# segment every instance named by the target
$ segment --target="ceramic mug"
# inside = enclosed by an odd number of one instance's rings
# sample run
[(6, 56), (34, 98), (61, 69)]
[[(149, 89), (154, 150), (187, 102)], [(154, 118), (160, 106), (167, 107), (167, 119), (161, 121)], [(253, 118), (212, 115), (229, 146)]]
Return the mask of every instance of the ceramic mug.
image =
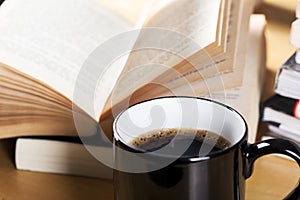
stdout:
[[(247, 139), (247, 124), (241, 115), (235, 110), (228, 106), (208, 99), (189, 97), (163, 97), (142, 102), (132, 106), (120, 113), (114, 122), (115, 162), (114, 179), (114, 194), (116, 200), (164, 200), (168, 199), (177, 200), (195, 200), (204, 199), (241, 200), (245, 199), (245, 180), (251, 176), (253, 164), (257, 158), (267, 154), (278, 153), (290, 156), (300, 165), (300, 149), (298, 145), (290, 141), (281, 139), (274, 139), (263, 141), (253, 144), (248, 144)], [(171, 128), (188, 128), (200, 130), (209, 130), (227, 139), (230, 143), (229, 148), (214, 152), (208, 152), (192, 156), (183, 156), (184, 150), (175, 155), (169, 155), (165, 152), (161, 151), (146, 152), (139, 149), (132, 145), (132, 140), (150, 131)], [(289, 195), (287, 199), (299, 199), (299, 184)]]

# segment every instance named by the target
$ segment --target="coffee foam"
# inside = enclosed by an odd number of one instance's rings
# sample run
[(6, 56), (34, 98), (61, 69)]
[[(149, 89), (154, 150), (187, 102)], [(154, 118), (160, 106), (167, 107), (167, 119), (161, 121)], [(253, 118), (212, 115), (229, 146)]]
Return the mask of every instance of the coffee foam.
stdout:
[(184, 137), (188, 136), (189, 138), (193, 138), (199, 141), (204, 141), (208, 144), (215, 145), (220, 148), (224, 149), (228, 147), (230, 147), (230, 142), (226, 139), (219, 135), (213, 132), (206, 130), (199, 130), (188, 128), (166, 128), (164, 129), (154, 130), (150, 132), (143, 134), (138, 137), (133, 139), (130, 143), (130, 145), (137, 148), (143, 145), (144, 144), (153, 142), (153, 143), (157, 142), (158, 144), (160, 138), (164, 140), (165, 141), (170, 141), (176, 137), (176, 139), (184, 138)]

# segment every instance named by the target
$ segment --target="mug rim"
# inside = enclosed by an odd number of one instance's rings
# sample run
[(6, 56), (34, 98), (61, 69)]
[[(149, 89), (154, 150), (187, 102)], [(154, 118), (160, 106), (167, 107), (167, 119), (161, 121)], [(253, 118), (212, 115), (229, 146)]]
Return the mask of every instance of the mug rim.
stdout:
[[(150, 153), (151, 155), (151, 152), (141, 151), (142, 150), (135, 149), (130, 146), (123, 141), (121, 139), (123, 138), (120, 135), (117, 130), (117, 123), (121, 115), (130, 109), (131, 107), (148, 102), (161, 99), (168, 99), (179, 98), (181, 99), (186, 98), (198, 100), (205, 101), (220, 105), (221, 106), (230, 111), (235, 113), (236, 114), (241, 118), (243, 123), (245, 127), (244, 133), (243, 133), (241, 138), (235, 143), (229, 147), (223, 150), (217, 151), (204, 156), (199, 157), (195, 156), (187, 157), (180, 157), (174, 162), (190, 162), (188, 163), (202, 161), (210, 159), (224, 155), (228, 153), (237, 148), (241, 144), (246, 141), (247, 141), (248, 135), (248, 126), (245, 119), (244, 118), (238, 111), (230, 106), (215, 100), (210, 99), (202, 97), (182, 96), (164, 96), (162, 97), (152, 98), (147, 100), (141, 101), (130, 106), (125, 109), (124, 109), (118, 114), (113, 123), (113, 139), (115, 139), (115, 134), (118, 134), (118, 137), (121, 138), (119, 141), (120, 143), (128, 148), (132, 151), (136, 153)], [(153, 154), (153, 155), (167, 158), (167, 156), (165, 155), (161, 155)]]

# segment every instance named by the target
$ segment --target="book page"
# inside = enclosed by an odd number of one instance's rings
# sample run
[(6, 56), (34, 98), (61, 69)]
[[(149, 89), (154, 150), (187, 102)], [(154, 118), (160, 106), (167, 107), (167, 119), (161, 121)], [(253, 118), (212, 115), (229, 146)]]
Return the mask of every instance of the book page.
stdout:
[[(177, 91), (177, 95), (191, 95), (196, 93), (197, 95), (215, 100), (231, 106), (239, 112), (245, 119), (248, 125), (248, 138), (251, 143), (255, 142), (258, 122), (259, 120), (259, 110), (260, 98), (262, 90), (266, 58), (266, 48), (264, 32), (266, 20), (264, 15), (252, 15), (250, 19), (250, 27), (247, 39), (246, 58), (243, 82), (241, 86), (230, 89), (223, 88), (220, 92), (212, 92), (215, 90), (211, 86), (217, 85), (218, 81), (221, 85), (222, 79), (228, 78), (232, 77), (232, 72), (223, 75), (218, 78), (211, 78), (196, 85), (187, 86)], [(208, 88), (208, 94), (204, 95), (200, 93), (197, 93), (199, 85), (203, 88)]]
[[(113, 91), (112, 95), (104, 108), (108, 111), (104, 114), (109, 116), (112, 111), (108, 109), (113, 105), (118, 104), (114, 109), (113, 113), (117, 113), (129, 105), (147, 99), (163, 95), (167, 92), (171, 92), (174, 96), (179, 91), (178, 93), (186, 93), (200, 95), (204, 95), (213, 91), (218, 91), (230, 88), (241, 86), (243, 80), (248, 31), (249, 27), (249, 20), (253, 7), (253, 2), (248, 0), (243, 0), (239, 1), (224, 1), (225, 5), (220, 7), (231, 11), (224, 13), (229, 24), (226, 30), (226, 26), (221, 30), (226, 32), (226, 39), (221, 41), (225, 42), (225, 52), (218, 53), (213, 57), (206, 51), (199, 51), (187, 59), (177, 64), (170, 69), (168, 65), (150, 65), (137, 68), (133, 67), (131, 71), (122, 73), (118, 82), (117, 89)], [(153, 80), (148, 81), (149, 74), (155, 73), (154, 66), (161, 70), (167, 68), (169, 69)], [(169, 62), (169, 56), (162, 56), (161, 61), (164, 64), (165, 59)], [(132, 95), (123, 101), (123, 95), (128, 94)], [(140, 84), (146, 82), (142, 87), (136, 87), (136, 82)], [(212, 53), (218, 48), (214, 47), (210, 49)], [(142, 56), (138, 56), (144, 60), (148, 57)], [(155, 52), (159, 55), (161, 52), (155, 49)], [(196, 47), (189, 43), (189, 48)], [(130, 56), (128, 61), (132, 63)], [(173, 54), (172, 58), (177, 57)]]
[(223, 21), (219, 19), (224, 8), (225, 1), (219, 0), (204, 0), (200, 1), (194, 0), (177, 0), (167, 5), (146, 22), (134, 46), (133, 50), (130, 54), (123, 71), (113, 92), (112, 97), (109, 102), (112, 106), (131, 94), (137, 89), (146, 84), (165, 72), (169, 71), (174, 66), (202, 49), (214, 43), (219, 44), (218, 31), (220, 31), (219, 26)]
[[(73, 95), (75, 82), (83, 64), (89, 55), (99, 46), (105, 41), (115, 35), (125, 31), (131, 30), (135, 25), (106, 9), (96, 0), (32, 0), (24, 1), (14, 0), (4, 1), (0, 8), (0, 61), (42, 82), (61, 93), (71, 100), (73, 100)], [(120, 72), (122, 66), (116, 66), (110, 81), (114, 82)], [(82, 87), (82, 92), (89, 88), (89, 79), (87, 75), (86, 83)], [(100, 94), (102, 99), (106, 99), (109, 92), (104, 92)], [(106, 66), (97, 65), (97, 71), (101, 72)], [(130, 42), (134, 45), (134, 38)]]
[(136, 25), (137, 28), (140, 28), (145, 22), (149, 20), (159, 11), (171, 3), (175, 1), (173, 0), (114, 0), (110, 1), (106, 0), (99, 0), (97, 1), (102, 3), (100, 4), (111, 10), (115, 13), (119, 15), (123, 18)]
[[(232, 1), (229, 7), (231, 10), (228, 17), (229, 23), (227, 31), (226, 40), (223, 40), (225, 47), (225, 52), (217, 53), (220, 49), (216, 48), (209, 49), (206, 52), (200, 51), (188, 58), (186, 62), (178, 65), (173, 68), (180, 72), (175, 78), (173, 78), (164, 73), (160, 79), (161, 81), (164, 76), (164, 85), (166, 85), (170, 88), (175, 88), (185, 83), (189, 84), (204, 79), (208, 79), (215, 76), (222, 76), (223, 80), (223, 84), (221, 88), (228, 88), (240, 86), (243, 80), (243, 72), (244, 68), (247, 39), (244, 35), (247, 35), (248, 30), (249, 18), (252, 12), (253, 6), (253, 1), (245, 0), (240, 1)], [(219, 90), (220, 86), (215, 85), (210, 89)]]
[(266, 48), (264, 32), (266, 20), (264, 15), (252, 15), (250, 22), (250, 30), (248, 39), (246, 60), (243, 83), (241, 87), (226, 90), (222, 92), (217, 93), (213, 93), (207, 96), (205, 96), (222, 102), (233, 107), (242, 114), (246, 121), (249, 129), (248, 138), (251, 143), (255, 142), (258, 122), (259, 120), (259, 106), (260, 98), (262, 90), (263, 82), (263, 78), (265, 69), (266, 55)]
[[(239, 1), (234, 1), (231, 6), (236, 10), (231, 13), (230, 21), (235, 21), (236, 25), (233, 29), (234, 31), (233, 33), (229, 33), (227, 42), (226, 47), (226, 53), (218, 55), (205, 65), (204, 64), (204, 69), (200, 70), (189, 71), (182, 76), (172, 80), (167, 84), (171, 85), (183, 85), (179, 82), (186, 82), (188, 79), (188, 83), (192, 85), (193, 90), (194, 90), (199, 94), (205, 94), (210, 93), (216, 91), (223, 91), (221, 90), (242, 86), (244, 79), (244, 69), (246, 65), (246, 60), (248, 40), (250, 17), (252, 13), (253, 5), (253, 1), (243, 0)], [(203, 78), (203, 81), (198, 81), (199, 79), (193, 77), (199, 77), (199, 76)], [(221, 69), (226, 66), (232, 66), (226, 69)], [(195, 81), (190, 81), (189, 77)]]
[[(249, 32), (244, 39), (247, 41), (246, 48), (246, 59), (243, 78), (241, 86), (229, 89), (222, 87), (222, 82), (233, 77), (235, 72), (231, 72), (211, 78), (178, 89), (173, 91), (177, 95), (195, 95), (204, 97), (219, 101), (232, 107), (242, 114), (248, 125), (248, 138), (251, 143), (255, 142), (257, 127), (259, 119), (259, 110), (260, 98), (262, 90), (266, 58), (266, 46), (264, 33), (266, 22), (265, 15), (252, 15), (250, 19)], [(207, 90), (203, 93), (203, 88)], [(218, 92), (214, 92), (215, 90), (219, 90)]]

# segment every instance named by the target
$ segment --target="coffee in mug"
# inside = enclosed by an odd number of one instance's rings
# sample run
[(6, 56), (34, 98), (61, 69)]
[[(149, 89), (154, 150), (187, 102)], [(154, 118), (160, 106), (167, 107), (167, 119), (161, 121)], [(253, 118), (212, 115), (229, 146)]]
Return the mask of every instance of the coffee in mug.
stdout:
[(130, 142), (132, 146), (139, 150), (147, 152), (152, 152), (159, 149), (163, 147), (167, 147), (165, 151), (171, 153), (175, 149), (182, 148), (188, 145), (188, 147), (182, 156), (185, 157), (189, 157), (200, 156), (199, 153), (201, 148), (210, 149), (210, 153), (218, 152), (230, 147), (230, 142), (223, 137), (211, 131), (205, 130), (199, 130), (188, 128), (169, 128), (163, 129), (156, 130), (143, 134), (136, 138), (135, 138)]

